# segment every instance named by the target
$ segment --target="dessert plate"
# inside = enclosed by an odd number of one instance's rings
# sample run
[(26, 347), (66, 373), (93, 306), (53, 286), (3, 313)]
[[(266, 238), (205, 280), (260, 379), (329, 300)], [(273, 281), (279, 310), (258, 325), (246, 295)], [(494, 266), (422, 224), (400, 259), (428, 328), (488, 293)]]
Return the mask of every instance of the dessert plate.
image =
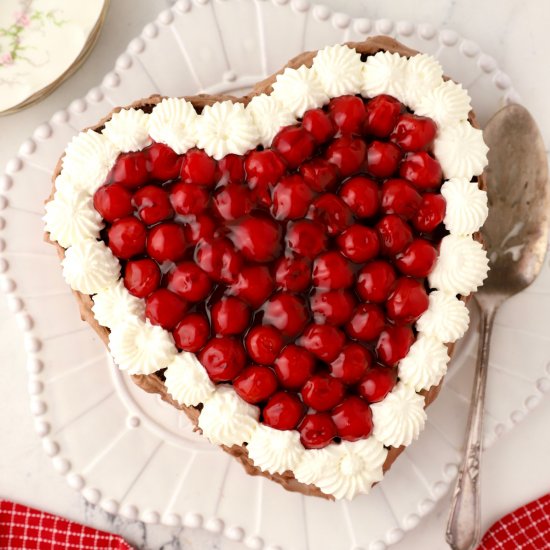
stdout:
[[(63, 280), (57, 258), (41, 240), (43, 203), (50, 189), (49, 177), (64, 146), (77, 131), (99, 119), (112, 106), (128, 104), (133, 98), (159, 92), (168, 95), (186, 95), (197, 91), (238, 93), (274, 70), (299, 51), (383, 32), (440, 59), (447, 73), (468, 86), (482, 123), (504, 102), (518, 100), (507, 76), (498, 70), (493, 59), (481, 53), (475, 44), (450, 31), (438, 32), (430, 26), (353, 19), (304, 2), (178, 2), (173, 11), (163, 12), (129, 47), (100, 86), (38, 128), (7, 167), (7, 173), (0, 182), (5, 194), (0, 199), (3, 287), (24, 333), (29, 359), (31, 406), (45, 451), (52, 456), (55, 468), (88, 500), (124, 517), (170, 525), (201, 526), (245, 543), (249, 548), (380, 548), (397, 541), (430, 510), (454, 477), (464, 430), (476, 341), (474, 330), (460, 343), (439, 400), (431, 408), (427, 427), (418, 443), (411, 445), (385, 479), (370, 495), (348, 503), (332, 503), (288, 493), (264, 479), (248, 477), (237, 463), (191, 432), (183, 415), (142, 391), (112, 365), (106, 350), (88, 326), (80, 322), (73, 300)], [(550, 270), (548, 266), (533, 287), (510, 302), (501, 313), (496, 327), (488, 404), (487, 445), (522, 418), (550, 388), (548, 341), (541, 328), (550, 321)], [(236, 40), (233, 32), (236, 20), (250, 30), (245, 41)], [(201, 36), (199, 27), (218, 28), (218, 35)], [(330, 533), (317, 527), (330, 520)]]
[(0, 114), (8, 114), (19, 110), (46, 96), (77, 69), (90, 52), (99, 35), (109, 4), (109, 0), (92, 0), (81, 5), (60, 1), (30, 0), (23, 2), (16, 0), (4, 0), (0, 14)]

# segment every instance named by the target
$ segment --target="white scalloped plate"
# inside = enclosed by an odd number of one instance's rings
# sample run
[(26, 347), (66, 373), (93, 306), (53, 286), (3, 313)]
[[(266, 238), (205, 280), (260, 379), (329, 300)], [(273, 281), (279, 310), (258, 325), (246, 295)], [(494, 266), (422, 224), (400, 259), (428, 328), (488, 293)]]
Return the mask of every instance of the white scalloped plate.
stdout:
[[(473, 43), (448, 30), (439, 32), (431, 26), (355, 19), (303, 1), (235, 0), (178, 1), (173, 11), (165, 11), (132, 42), (102, 84), (39, 127), (10, 163), (0, 182), (0, 252), (1, 284), (25, 336), (32, 410), (45, 452), (52, 456), (55, 469), (90, 502), (128, 518), (171, 525), (199, 526), (244, 542), (249, 548), (315, 550), (382, 548), (399, 540), (431, 510), (454, 478), (465, 426), (477, 337), (474, 329), (461, 342), (439, 399), (430, 409), (427, 426), (419, 441), (410, 446), (371, 494), (347, 503), (334, 503), (285, 492), (281, 487), (262, 478), (247, 476), (239, 464), (192, 432), (184, 416), (138, 388), (114, 367), (106, 350), (90, 328), (81, 322), (52, 247), (43, 244), (41, 215), (50, 187), (49, 177), (66, 143), (78, 130), (97, 121), (113, 107), (156, 92), (171, 95), (242, 90), (279, 67), (300, 51), (347, 40), (360, 40), (372, 33), (388, 34), (440, 59), (447, 73), (469, 87), (482, 123), (505, 102), (518, 100), (508, 77)], [(550, 268), (547, 264), (535, 285), (503, 306), (495, 327), (487, 409), (486, 446), (519, 421), (550, 389), (550, 340), (545, 332), (550, 323)], [(245, 36), (234, 29), (248, 29)], [(474, 310), (472, 327), (478, 318)]]

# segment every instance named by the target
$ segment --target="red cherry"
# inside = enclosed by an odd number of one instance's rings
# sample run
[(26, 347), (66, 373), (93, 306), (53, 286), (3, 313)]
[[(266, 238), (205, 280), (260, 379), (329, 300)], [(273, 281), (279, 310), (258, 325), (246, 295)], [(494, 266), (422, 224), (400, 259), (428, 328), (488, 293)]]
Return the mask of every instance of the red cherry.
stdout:
[(387, 255), (396, 255), (412, 242), (413, 235), (410, 226), (397, 215), (392, 214), (384, 216), (376, 225), (380, 239), (380, 244), (381, 252)]
[(233, 220), (239, 218), (248, 214), (252, 208), (253, 205), (249, 188), (242, 184), (229, 183), (217, 191), (213, 200), (213, 205), (214, 209), (220, 217), (226, 220)]
[(412, 330), (409, 326), (387, 326), (381, 333), (376, 346), (376, 351), (380, 360), (385, 364), (389, 366), (394, 366), (400, 360), (406, 356), (410, 347), (414, 341), (414, 336)]
[(163, 182), (177, 178), (180, 174), (183, 157), (177, 154), (168, 146), (162, 143), (154, 143), (145, 150), (147, 157), (147, 167), (150, 174), (153, 179)]
[(446, 202), (443, 196), (438, 194), (425, 193), (422, 198), (422, 202), (417, 212), (412, 221), (413, 225), (418, 231), (425, 232), (431, 232), (435, 230), (440, 223), (442, 223), (445, 216), (446, 206)]
[(173, 331), (173, 335), (176, 346), (181, 350), (195, 353), (199, 351), (206, 343), (210, 335), (210, 326), (207, 319), (203, 314), (197, 313), (189, 313), (182, 318)]
[(405, 178), (418, 188), (422, 190), (427, 190), (437, 188), (441, 185), (442, 175), (442, 170), (438, 161), (431, 156), (428, 152), (420, 151), (422, 152), (409, 153), (405, 156), (400, 166), (399, 173), (400, 177)]
[(267, 400), (276, 390), (278, 385), (276, 377), (272, 369), (264, 366), (253, 365), (247, 367), (237, 376), (233, 382), (235, 390), (241, 398), (249, 403), (255, 404)]
[(216, 183), (217, 169), (216, 161), (205, 152), (198, 149), (191, 149), (184, 155), (181, 170), (181, 180), (185, 183), (210, 187)]
[(144, 298), (152, 292), (160, 285), (161, 273), (157, 263), (150, 259), (144, 259), (127, 261), (124, 271), (124, 284), (130, 293), (139, 298)]
[(123, 259), (128, 259), (144, 252), (147, 235), (146, 227), (139, 220), (132, 216), (116, 220), (107, 231), (108, 245), (116, 257)]
[(214, 281), (229, 283), (236, 281), (242, 265), (242, 258), (238, 252), (234, 249), (230, 241), (224, 238), (217, 239), (202, 239), (197, 245), (195, 249), (195, 261), (201, 269), (209, 275)]
[(360, 170), (366, 157), (367, 148), (363, 140), (358, 138), (354, 138), (348, 135), (346, 135), (332, 141), (326, 152), (326, 160), (335, 165), (339, 170), (341, 175), (345, 177), (350, 176)]
[(427, 117), (418, 116), (410, 113), (403, 113), (399, 118), (397, 123), (391, 135), (391, 141), (398, 145), (404, 152), (410, 152), (423, 150), (429, 147), (432, 143), (436, 135), (437, 127), (433, 120)]
[(136, 188), (146, 183), (149, 178), (149, 174), (147, 168), (147, 162), (145, 154), (140, 151), (120, 154), (114, 166), (112, 173), (112, 181), (120, 184), (128, 188)]
[(357, 176), (349, 179), (345, 182), (339, 192), (340, 196), (343, 200), (350, 208), (355, 216), (359, 218), (366, 218), (374, 216), (377, 212), (379, 207), (379, 192), (378, 185), (373, 180), (363, 176)]
[(390, 142), (374, 141), (368, 146), (367, 153), (367, 166), (369, 173), (376, 177), (385, 178), (390, 176), (395, 173), (402, 158), (402, 152), (398, 146)]
[(302, 399), (305, 404), (319, 412), (327, 411), (331, 409), (341, 401), (344, 395), (345, 390), (341, 381), (326, 373), (321, 373), (312, 376), (308, 379), (301, 390)]
[(268, 267), (259, 265), (245, 266), (239, 271), (236, 282), (231, 288), (232, 293), (251, 305), (253, 309), (257, 309), (266, 301), (273, 291), (274, 287), (274, 282)]
[(345, 341), (345, 337), (342, 331), (333, 326), (326, 324), (319, 324), (311, 323), (304, 331), (299, 341), (299, 344), (324, 362), (331, 362), (338, 356)]
[(386, 95), (379, 95), (366, 103), (366, 116), (363, 130), (365, 134), (382, 138), (389, 136), (393, 129), (403, 108), (402, 104), (393, 97)]
[(229, 381), (235, 378), (244, 367), (246, 360), (246, 354), (240, 341), (232, 337), (220, 337), (209, 340), (203, 348), (197, 358), (205, 368), (211, 380), (215, 382)]
[(275, 187), (273, 191), (272, 202), (272, 212), (275, 219), (280, 220), (296, 219), (304, 217), (308, 209), (313, 196), (313, 192), (300, 175), (294, 174), (281, 179)]
[(245, 178), (244, 161), (242, 155), (228, 154), (219, 161), (218, 166), (221, 176), (221, 182), (226, 183), (243, 183)]
[(284, 127), (273, 139), (272, 146), (284, 159), (290, 168), (297, 168), (301, 164), (312, 156), (315, 148), (315, 141), (312, 134), (302, 127), (298, 125)]
[(393, 290), (386, 303), (386, 310), (388, 318), (397, 323), (410, 323), (415, 322), (428, 307), (429, 302), (427, 294), (423, 284), (414, 279), (408, 277), (404, 277), (397, 280)]
[(210, 216), (203, 214), (199, 214), (194, 221), (188, 224), (184, 225), (184, 230), (185, 238), (189, 244), (195, 245), (202, 239), (210, 239), (214, 236), (217, 226), (214, 220)]
[(322, 192), (333, 189), (336, 185), (338, 180), (338, 170), (335, 165), (330, 163), (324, 159), (319, 157), (316, 157), (310, 161), (301, 165), (299, 170), (306, 184), (313, 190), (317, 192)]
[(118, 219), (129, 216), (133, 214), (132, 197), (132, 193), (126, 188), (118, 184), (111, 184), (100, 187), (95, 193), (93, 199), (94, 207), (105, 221), (112, 222)]
[(366, 400), (371, 403), (379, 402), (386, 397), (396, 384), (397, 378), (397, 370), (392, 368), (385, 367), (380, 364), (368, 369), (359, 384), (358, 389), (360, 395)]
[(245, 341), (247, 350), (249, 355), (255, 362), (268, 365), (272, 365), (279, 353), (283, 345), (283, 339), (279, 330), (273, 326), (265, 325), (253, 327), (248, 333)]
[(391, 290), (396, 279), (395, 271), (389, 263), (381, 260), (377, 260), (369, 263), (362, 268), (357, 278), (356, 291), (363, 300), (371, 302), (380, 303), (385, 301)]
[(385, 316), (383, 311), (378, 305), (370, 303), (363, 303), (358, 305), (351, 319), (346, 325), (346, 333), (353, 338), (366, 342), (374, 341), (379, 337), (385, 326)]
[(326, 248), (326, 235), (322, 224), (307, 220), (301, 220), (288, 225), (285, 239), (287, 248), (291, 251), (312, 260), (314, 258)]
[(263, 423), (272, 428), (282, 430), (291, 430), (295, 428), (302, 418), (305, 412), (305, 408), (302, 402), (295, 394), (291, 394), (283, 391), (279, 391), (270, 397), (262, 412)]
[(232, 232), (230, 236), (237, 250), (241, 251), (244, 257), (248, 260), (261, 263), (270, 262), (279, 256), (282, 250), (281, 233), (281, 226), (269, 217), (249, 216), (231, 228)]
[(329, 112), (338, 130), (343, 134), (348, 134), (352, 133), (359, 134), (363, 126), (366, 115), (365, 106), (361, 98), (353, 95), (344, 95), (330, 100), (329, 105)]
[(332, 375), (340, 380), (345, 384), (351, 385), (357, 383), (362, 377), (367, 369), (371, 366), (373, 359), (371, 354), (366, 348), (359, 344), (355, 343), (351, 343), (346, 345), (338, 356), (330, 365)]
[(292, 292), (303, 292), (310, 286), (311, 280), (311, 266), (309, 262), (303, 258), (298, 257), (296, 258), (281, 258), (277, 263), (275, 267), (275, 279), (280, 289)]
[(182, 258), (185, 252), (186, 242), (184, 231), (182, 226), (176, 223), (172, 223), (168, 222), (159, 224), (153, 227), (149, 232), (147, 239), (147, 252), (150, 257), (161, 263), (167, 261), (175, 262)]
[(396, 214), (407, 220), (414, 216), (422, 203), (422, 196), (406, 181), (402, 179), (387, 179), (382, 186), (381, 195), (381, 209), (386, 214)]
[(300, 440), (303, 446), (308, 449), (320, 449), (330, 444), (337, 435), (336, 427), (331, 417), (328, 413), (317, 413), (315, 414), (309, 414), (305, 416), (299, 426)]
[(263, 319), (263, 323), (267, 325), (272, 325), (282, 332), (283, 335), (289, 338), (293, 338), (302, 332), (308, 320), (308, 315), (306, 305), (301, 297), (288, 293), (282, 292), (278, 292), (269, 299), (264, 305), (263, 310), (264, 314)]
[(211, 319), (213, 328), (216, 333), (222, 335), (234, 335), (242, 333), (248, 326), (250, 319), (250, 310), (248, 306), (238, 298), (231, 296), (223, 297), (212, 306), (211, 311)]
[(312, 374), (315, 367), (315, 359), (313, 355), (303, 348), (293, 344), (289, 344), (283, 350), (276, 359), (274, 363), (275, 371), (280, 382), (285, 388), (297, 390), (301, 388)]
[(373, 426), (371, 409), (367, 403), (357, 396), (350, 396), (343, 401), (332, 410), (331, 417), (336, 427), (338, 436), (343, 440), (352, 441), (356, 441), (367, 437), (371, 434)]
[(329, 291), (318, 291), (311, 295), (310, 300), (310, 306), (315, 322), (319, 324), (327, 323), (334, 325), (341, 325), (348, 321), (352, 314), (356, 303), (353, 295), (350, 291), (342, 290), (333, 290)]
[(437, 252), (434, 246), (429, 242), (424, 239), (418, 238), (413, 240), (409, 246), (400, 254), (396, 258), (395, 263), (397, 268), (404, 274), (413, 277), (425, 277), (431, 272), (435, 265), (437, 258)]
[(270, 207), (271, 201), (271, 197), (270, 190), (286, 171), (286, 166), (284, 162), (281, 158), (275, 151), (269, 149), (261, 151), (253, 151), (248, 154), (245, 160), (245, 165), (247, 182), (255, 197), (265, 205)]
[(150, 225), (160, 222), (171, 217), (174, 214), (167, 192), (157, 185), (148, 185), (141, 188), (135, 193), (133, 201), (137, 209), (138, 215), (145, 224)]
[(183, 317), (188, 308), (188, 304), (182, 299), (175, 294), (164, 288), (161, 288), (156, 290), (147, 297), (145, 314), (152, 324), (159, 325), (163, 328), (170, 331), (174, 328)]
[(313, 201), (307, 217), (324, 225), (327, 229), (328, 235), (337, 235), (353, 223), (353, 216), (351, 211), (347, 205), (336, 195), (329, 193), (325, 193)]
[(205, 211), (207, 207), (209, 199), (209, 194), (206, 188), (199, 186), (179, 182), (172, 186), (170, 190), (170, 201), (175, 211), (181, 215), (193, 215), (197, 216)]
[(358, 263), (362, 263), (372, 259), (378, 255), (380, 247), (379, 238), (377, 233), (374, 229), (358, 224), (354, 224), (346, 229), (344, 232), (337, 237), (336, 242), (342, 254), (352, 261)]
[(302, 118), (302, 125), (304, 129), (311, 133), (317, 143), (322, 144), (332, 138), (336, 132), (336, 129), (333, 122), (327, 113), (324, 112), (323, 109), (317, 108), (319, 109), (312, 109), (305, 112)]
[(330, 251), (319, 255), (315, 260), (313, 266), (313, 282), (316, 287), (328, 289), (338, 289), (350, 287), (354, 282), (354, 274), (349, 261), (338, 252), (334, 251)]

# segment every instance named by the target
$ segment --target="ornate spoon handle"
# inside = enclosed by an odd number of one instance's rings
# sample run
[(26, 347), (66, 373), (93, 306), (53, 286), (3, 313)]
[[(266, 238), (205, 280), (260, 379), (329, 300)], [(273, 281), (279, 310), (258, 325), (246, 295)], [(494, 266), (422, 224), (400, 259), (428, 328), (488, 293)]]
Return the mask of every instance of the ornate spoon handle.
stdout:
[(497, 307), (487, 308), (481, 308), (480, 336), (473, 391), (467, 431), (467, 437), (463, 461), (460, 468), (452, 500), (446, 535), (446, 539), (452, 550), (468, 550), (476, 547), (480, 534), (480, 493), (478, 480), (481, 454), (482, 439), (483, 417), (491, 333)]

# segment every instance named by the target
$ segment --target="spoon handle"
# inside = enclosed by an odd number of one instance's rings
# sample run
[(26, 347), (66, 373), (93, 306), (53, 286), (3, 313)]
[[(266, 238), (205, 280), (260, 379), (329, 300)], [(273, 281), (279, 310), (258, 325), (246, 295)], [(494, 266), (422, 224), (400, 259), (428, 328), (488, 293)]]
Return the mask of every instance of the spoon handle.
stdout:
[(463, 460), (458, 475), (453, 495), (445, 539), (453, 550), (468, 550), (476, 547), (480, 534), (480, 493), (478, 480), (481, 456), (483, 417), (491, 333), (497, 308), (482, 308), (481, 313), (479, 344), (474, 383), (467, 430), (467, 437)]

